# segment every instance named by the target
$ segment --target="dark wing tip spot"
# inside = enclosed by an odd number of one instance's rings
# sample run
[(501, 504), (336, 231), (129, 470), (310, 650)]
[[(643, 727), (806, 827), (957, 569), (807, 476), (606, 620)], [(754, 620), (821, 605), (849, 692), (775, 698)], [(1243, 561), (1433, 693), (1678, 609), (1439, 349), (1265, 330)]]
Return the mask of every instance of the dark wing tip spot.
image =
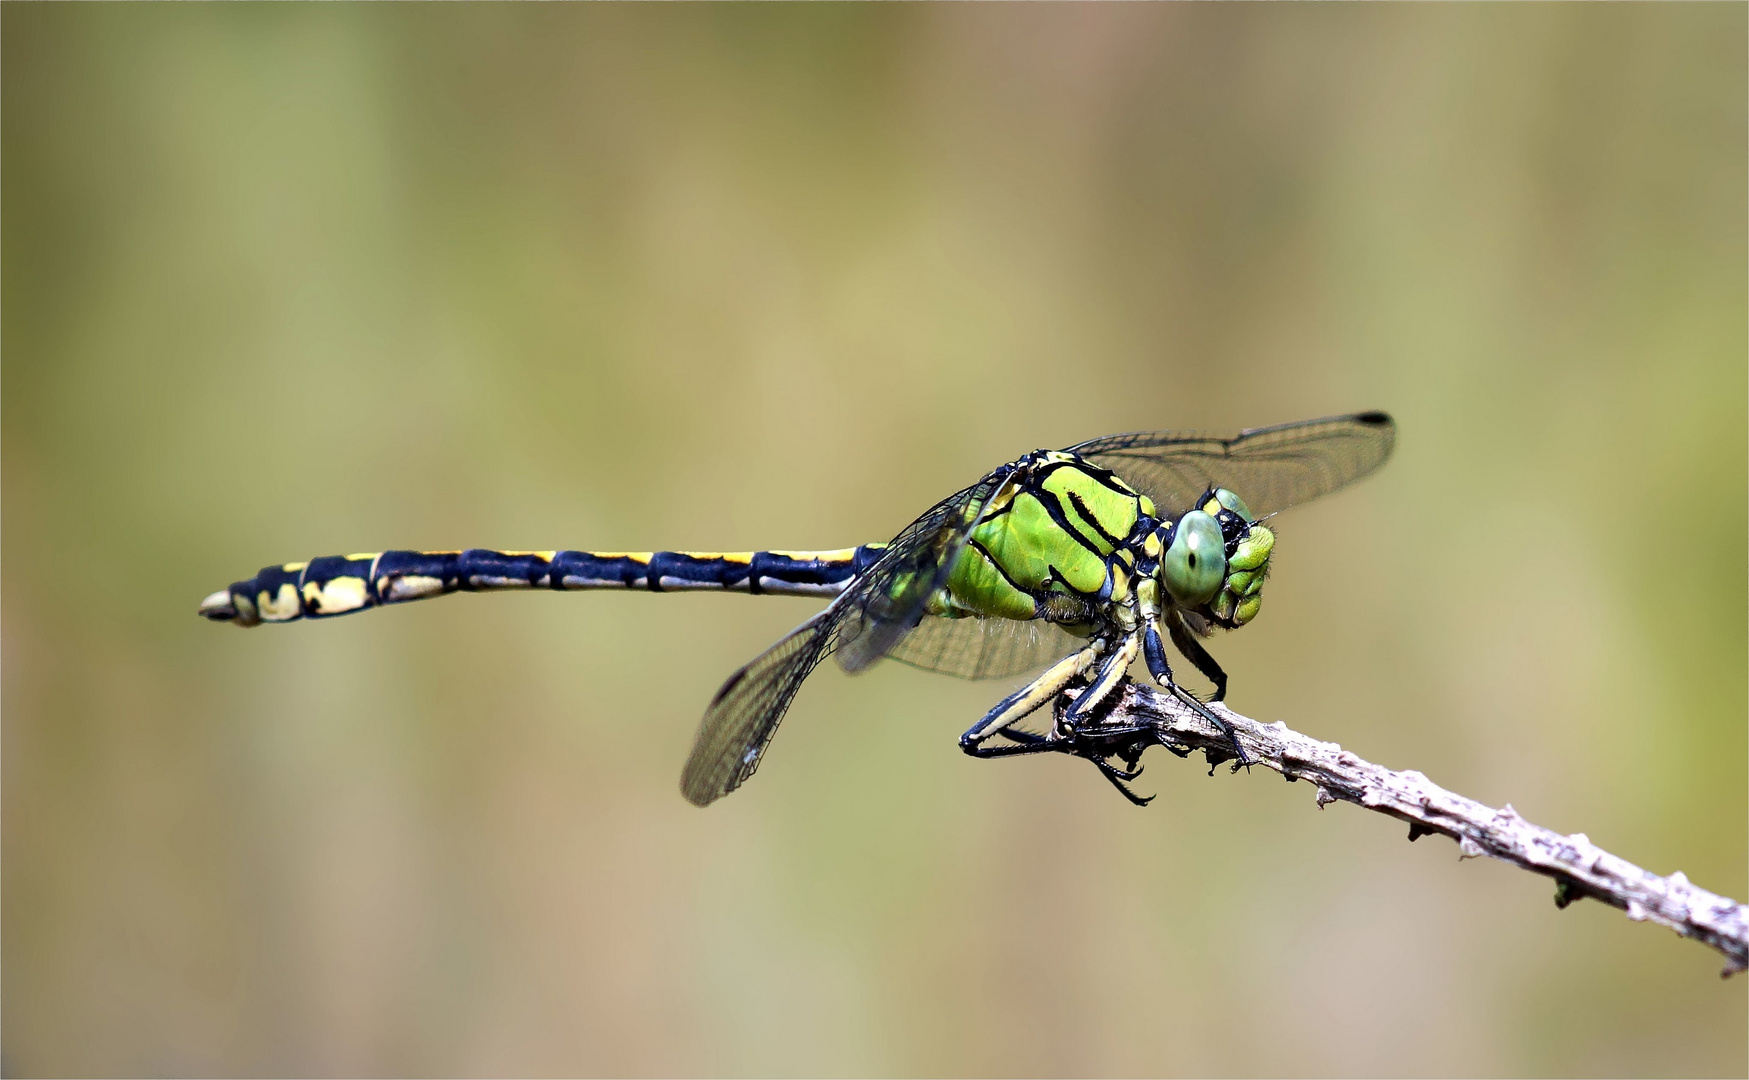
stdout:
[(732, 674), (725, 682), (711, 701), (712, 708), (719, 703), (748, 675), (748, 669), (743, 667)]
[(1382, 411), (1369, 411), (1355, 415), (1353, 419), (1359, 423), (1371, 426), (1391, 426), (1395, 423), (1390, 415)]

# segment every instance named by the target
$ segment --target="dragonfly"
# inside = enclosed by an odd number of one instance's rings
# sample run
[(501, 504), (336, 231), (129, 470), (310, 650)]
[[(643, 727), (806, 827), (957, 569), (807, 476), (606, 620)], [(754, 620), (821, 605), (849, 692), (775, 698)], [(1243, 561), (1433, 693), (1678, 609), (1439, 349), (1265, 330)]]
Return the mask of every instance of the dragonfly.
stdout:
[[(726, 679), (704, 713), (680, 783), (686, 800), (705, 807), (752, 777), (802, 682), (830, 655), (850, 674), (887, 659), (966, 679), (1010, 678), (1043, 669), (959, 736), (961, 750), (979, 759), (1054, 752), (1087, 758), (1134, 804), (1147, 804), (1129, 788), (1153, 732), (1106, 721), (1100, 712), (1139, 658), (1158, 685), (1227, 736), (1237, 766), (1251, 763), (1230, 724), (1208, 704), (1225, 699), (1228, 677), (1201, 642), (1217, 630), (1234, 631), (1257, 617), (1277, 540), (1267, 521), (1284, 509), (1343, 487), (1377, 470), (1394, 448), (1396, 426), (1390, 415), (1375, 411), (1226, 432), (1164, 431), (1118, 434), (1020, 456), (935, 504), (889, 541), (830, 551), (687, 552), (401, 550), (324, 557), (272, 566), (203, 599), (198, 614), (242, 627), (332, 617), (461, 591), (631, 589), (659, 592), (706, 590), (829, 598), (827, 606)], [(1214, 686), (1206, 700), (1179, 684), (1168, 660), (1167, 642)], [(1025, 722), (1050, 703), (1059, 703), (1045, 731)]]

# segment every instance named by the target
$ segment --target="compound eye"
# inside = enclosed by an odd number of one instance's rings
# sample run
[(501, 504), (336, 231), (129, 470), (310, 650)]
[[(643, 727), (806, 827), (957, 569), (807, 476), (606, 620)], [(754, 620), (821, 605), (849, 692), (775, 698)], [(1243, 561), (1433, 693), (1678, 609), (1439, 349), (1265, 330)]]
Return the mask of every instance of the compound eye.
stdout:
[(1232, 511), (1238, 515), (1247, 523), (1251, 523), (1254, 519), (1248, 507), (1238, 495), (1227, 489), (1221, 488), (1216, 490), (1214, 496), (1216, 501), (1224, 508)]
[(1219, 590), (1226, 576), (1226, 562), (1221, 527), (1214, 517), (1201, 511), (1192, 511), (1182, 515), (1175, 528), (1172, 542), (1162, 560), (1162, 573), (1167, 589), (1177, 601), (1188, 606), (1197, 606), (1208, 602)]

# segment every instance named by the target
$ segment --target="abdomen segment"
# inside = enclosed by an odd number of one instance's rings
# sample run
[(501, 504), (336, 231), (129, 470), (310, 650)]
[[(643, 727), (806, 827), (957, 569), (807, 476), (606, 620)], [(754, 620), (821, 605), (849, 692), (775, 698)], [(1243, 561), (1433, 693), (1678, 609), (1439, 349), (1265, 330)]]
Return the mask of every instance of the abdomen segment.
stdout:
[(208, 596), (199, 606), (200, 615), (245, 626), (333, 616), (460, 591), (511, 589), (640, 589), (654, 592), (708, 590), (833, 597), (880, 556), (883, 544), (832, 551), (764, 551), (737, 553), (675, 552), (499, 551), (476, 549), (443, 552), (393, 551), (328, 557), (264, 568), (255, 576)]

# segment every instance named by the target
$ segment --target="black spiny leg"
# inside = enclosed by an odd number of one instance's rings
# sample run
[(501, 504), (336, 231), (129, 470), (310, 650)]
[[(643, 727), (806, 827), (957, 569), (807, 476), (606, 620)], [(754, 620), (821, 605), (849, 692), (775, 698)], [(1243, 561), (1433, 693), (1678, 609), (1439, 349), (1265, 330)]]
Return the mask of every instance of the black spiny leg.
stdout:
[[(1252, 762), (1238, 739), (1236, 729), (1194, 695), (1177, 684), (1173, 678), (1158, 632), (1159, 619), (1149, 620), (1144, 632), (1144, 656), (1151, 675), (1159, 684), (1223, 733), (1231, 746), (1238, 764), (1248, 767)], [(1182, 630), (1177, 619), (1173, 618), (1168, 632), (1173, 641), (1205, 674), (1209, 673), (1196, 658), (1200, 655), (1218, 675), (1216, 701), (1224, 692), (1226, 677), (1215, 662), (1186, 631)], [(1184, 648), (1187, 642), (1194, 652)]]
[[(1172, 683), (1157, 632), (1150, 625), (1145, 635), (1131, 635), (1098, 665), (1098, 671), (1063, 710), (1050, 735), (1042, 735), (1017, 728), (1017, 722), (1086, 676), (1099, 652), (1092, 646), (1068, 658), (998, 704), (959, 738), (962, 751), (983, 759), (1053, 752), (1087, 758), (1133, 805), (1146, 806), (1154, 796), (1140, 797), (1126, 785), (1141, 774), (1140, 758), (1149, 745), (1162, 745), (1177, 756), (1186, 757), (1189, 751), (1167, 742), (1153, 724), (1105, 725), (1092, 720), (1090, 714), (1099, 702), (1121, 683), (1125, 669), (1139, 650), (1147, 652), (1149, 666), (1169, 689), (1193, 702), (1217, 726), (1225, 728), (1220, 719)], [(998, 734), (1006, 742), (992, 745), (987, 741)], [(1123, 763), (1121, 768), (1112, 762), (1113, 757)]]
[(1047, 752), (1072, 752), (1067, 740), (1053, 738), (1010, 728), (1000, 732), (1001, 737), (1012, 742), (996, 745), (980, 744), (962, 745), (962, 749), (969, 755), (983, 759), (1011, 756), (1019, 756)]
[[(1126, 782), (1135, 780), (1142, 772), (1139, 762), (1140, 754), (1151, 742), (1138, 739), (1120, 750), (1102, 752), (1100, 748), (1088, 744), (1096, 740), (1073, 734), (1067, 737), (1050, 737), (1011, 728), (1002, 731), (1002, 737), (1013, 741), (1015, 745), (993, 747), (985, 746), (977, 748), (976, 757), (1012, 756), (1044, 752), (1060, 752), (1083, 757), (1093, 762), (1107, 780), (1111, 782), (1128, 801), (1137, 806), (1147, 806), (1155, 796), (1140, 797), (1129, 789)], [(1135, 726), (1122, 728), (1112, 732), (1098, 731), (1097, 741), (1104, 741), (1108, 735), (1157, 735), (1152, 727)], [(1108, 758), (1114, 754), (1122, 759), (1125, 767), (1121, 769), (1111, 764)], [(1185, 753), (1169, 747), (1181, 756)]]
[(1125, 798), (1138, 807), (1146, 807), (1156, 796), (1138, 796), (1126, 785), (1125, 780), (1132, 780), (1141, 772), (1139, 768), (1132, 771), (1119, 770), (1102, 757), (1094, 756), (1090, 758), (1100, 771)]
[[(1089, 723), (1064, 735), (1042, 735), (1010, 726), (1000, 729), (1000, 735), (1009, 743), (992, 746), (981, 742), (962, 742), (962, 748), (969, 754), (984, 759), (1052, 752), (1087, 758), (1133, 805), (1146, 806), (1154, 796), (1140, 797), (1128, 788), (1126, 782), (1135, 780), (1143, 772), (1138, 760), (1149, 745), (1162, 745), (1179, 757), (1186, 757), (1190, 751), (1165, 742), (1152, 724), (1135, 724), (1107, 727)], [(1123, 769), (1110, 763), (1113, 756), (1123, 761)]]
[(1208, 700), (1213, 703), (1223, 701), (1227, 690), (1228, 677), (1212, 656), (1204, 649), (1196, 638), (1184, 625), (1182, 619), (1173, 614), (1170, 618), (1168, 629), (1173, 644), (1200, 672), (1214, 684), (1214, 692)]

